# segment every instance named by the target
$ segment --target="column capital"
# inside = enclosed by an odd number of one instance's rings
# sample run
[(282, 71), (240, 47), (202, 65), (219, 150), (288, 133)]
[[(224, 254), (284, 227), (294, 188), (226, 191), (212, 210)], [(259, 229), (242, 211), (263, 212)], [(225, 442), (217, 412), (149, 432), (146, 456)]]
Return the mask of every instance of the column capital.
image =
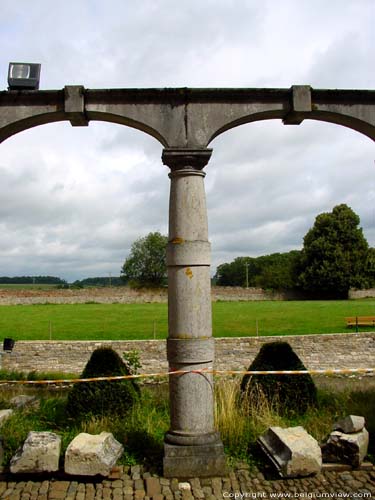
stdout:
[(207, 165), (212, 153), (212, 149), (209, 148), (201, 149), (173, 148), (164, 148), (162, 155), (163, 164), (167, 165), (172, 171), (181, 170), (202, 170)]

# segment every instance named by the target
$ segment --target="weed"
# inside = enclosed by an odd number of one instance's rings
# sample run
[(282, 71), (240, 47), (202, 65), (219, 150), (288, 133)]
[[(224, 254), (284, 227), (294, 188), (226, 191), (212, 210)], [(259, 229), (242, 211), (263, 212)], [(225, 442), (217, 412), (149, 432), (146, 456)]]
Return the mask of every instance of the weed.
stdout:
[[(238, 378), (222, 378), (217, 380), (215, 387), (216, 396), (215, 409), (215, 422), (224, 444), (225, 450), (232, 460), (246, 460), (250, 466), (259, 461), (256, 450), (256, 440), (261, 435), (271, 426), (291, 427), (299, 425), (304, 427), (319, 443), (323, 442), (331, 431), (334, 422), (346, 415), (351, 414), (365, 415), (366, 425), (372, 435), (375, 431), (375, 420), (373, 412), (375, 405), (375, 393), (374, 389), (362, 392), (340, 391), (318, 390), (318, 407), (310, 406), (304, 415), (299, 415), (295, 413), (281, 414), (278, 410), (279, 405), (276, 399), (271, 401), (261, 392), (254, 398), (241, 399), (240, 382)], [(370, 458), (375, 449), (370, 447)]]
[(123, 357), (127, 366), (129, 373), (133, 375), (137, 374), (139, 369), (141, 368), (140, 356), (140, 352), (137, 350), (130, 350), (132, 351), (125, 352), (123, 353)]

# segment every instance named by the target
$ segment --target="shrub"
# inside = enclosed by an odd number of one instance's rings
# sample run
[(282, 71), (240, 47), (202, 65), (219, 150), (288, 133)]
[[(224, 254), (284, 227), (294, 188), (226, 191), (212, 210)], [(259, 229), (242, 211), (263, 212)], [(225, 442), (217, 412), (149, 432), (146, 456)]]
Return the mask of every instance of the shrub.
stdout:
[[(75, 384), (68, 396), (67, 407), (67, 413), (70, 417), (79, 418), (90, 415), (98, 416), (111, 415), (123, 415), (130, 409), (137, 398), (139, 393), (139, 389), (136, 383), (132, 380), (120, 380), (114, 381), (83, 382)], [(81, 375), (81, 378), (93, 378), (100, 377), (129, 375), (129, 370), (118, 354), (112, 348), (98, 348), (92, 354)]]
[[(282, 414), (301, 414), (305, 413), (309, 406), (317, 406), (317, 394), (314, 382), (309, 374), (303, 374), (301, 375), (245, 375), (242, 380), (241, 387), (241, 393), (250, 402), (256, 403), (259, 398), (264, 397)], [(302, 362), (287, 342), (271, 342), (263, 345), (248, 370), (255, 371), (306, 370)]]

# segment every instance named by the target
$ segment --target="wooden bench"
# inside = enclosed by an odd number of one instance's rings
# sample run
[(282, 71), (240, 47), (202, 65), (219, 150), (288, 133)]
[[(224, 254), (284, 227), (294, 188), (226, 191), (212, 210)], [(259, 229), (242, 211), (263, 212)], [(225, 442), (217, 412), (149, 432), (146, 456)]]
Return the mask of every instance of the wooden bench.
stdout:
[(347, 327), (351, 327), (353, 326), (357, 328), (359, 327), (357, 326), (371, 326), (375, 327), (375, 316), (358, 316), (354, 317), (347, 317), (345, 318)]

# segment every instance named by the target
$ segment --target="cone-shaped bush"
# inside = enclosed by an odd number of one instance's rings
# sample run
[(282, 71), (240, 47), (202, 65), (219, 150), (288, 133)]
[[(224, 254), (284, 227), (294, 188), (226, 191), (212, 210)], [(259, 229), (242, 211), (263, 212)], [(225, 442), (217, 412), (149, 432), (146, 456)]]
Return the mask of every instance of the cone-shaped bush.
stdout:
[[(291, 413), (304, 414), (308, 407), (317, 405), (317, 399), (316, 388), (311, 376), (308, 374), (300, 375), (245, 375), (242, 380), (241, 387), (241, 394), (246, 398), (248, 403), (259, 404), (259, 398), (264, 398), (282, 414)], [(258, 354), (247, 371), (269, 371), (292, 370), (307, 370), (302, 362), (287, 342), (271, 342), (263, 345)]]
[[(73, 418), (80, 418), (91, 415), (99, 416), (106, 415), (123, 415), (129, 410), (137, 398), (139, 393), (139, 388), (133, 380), (121, 380), (117, 381), (104, 381), (76, 383), (73, 387), (68, 396), (67, 407), (67, 414)], [(92, 354), (81, 375), (81, 378), (93, 378), (100, 377), (129, 375), (129, 370), (118, 354), (112, 348), (98, 348)]]

